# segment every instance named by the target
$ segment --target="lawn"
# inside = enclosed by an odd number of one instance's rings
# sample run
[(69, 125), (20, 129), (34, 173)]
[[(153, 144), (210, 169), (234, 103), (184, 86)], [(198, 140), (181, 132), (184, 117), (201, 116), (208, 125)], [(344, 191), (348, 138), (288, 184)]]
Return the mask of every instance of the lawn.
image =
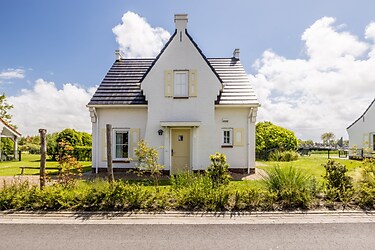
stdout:
[[(262, 165), (258, 167), (266, 171), (272, 167), (277, 166), (283, 167), (284, 166), (292, 166), (301, 169), (307, 173), (321, 180), (325, 173), (325, 169), (323, 165), (327, 163), (328, 159), (326, 154), (311, 154), (311, 156), (301, 156), (298, 160), (290, 162), (283, 162), (261, 161)], [(345, 158), (338, 158), (338, 155), (331, 155), (331, 159), (341, 163), (346, 166), (348, 170), (348, 174), (353, 177), (357, 168), (361, 165), (361, 161), (344, 159)]]
[[(21, 171), (20, 166), (26, 167), (24, 170), (24, 175), (38, 175), (40, 166), (40, 155), (35, 155), (26, 153), (22, 153), (22, 161), (8, 161), (0, 162), (0, 176), (11, 176), (20, 175)], [(47, 173), (52, 174), (57, 174), (58, 170), (58, 162), (54, 161), (47, 161), (46, 165), (46, 169)], [(83, 166), (83, 171), (85, 172), (91, 170), (91, 162), (80, 162)]]

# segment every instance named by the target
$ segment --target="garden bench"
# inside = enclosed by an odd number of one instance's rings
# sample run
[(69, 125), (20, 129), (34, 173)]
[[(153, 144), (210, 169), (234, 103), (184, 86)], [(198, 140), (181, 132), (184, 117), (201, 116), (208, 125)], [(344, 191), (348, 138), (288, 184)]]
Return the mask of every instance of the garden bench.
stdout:
[(23, 175), (24, 174), (24, 170), (27, 169), (35, 169), (35, 167), (34, 167), (20, 166), (19, 169), (20, 167), (21, 171), (20, 175)]
[[(39, 167), (31, 167), (25, 166), (21, 166), (19, 167), (21, 171), (20, 175), (23, 175), (24, 174), (24, 170), (27, 169), (39, 169)], [(48, 170), (56, 170), (54, 169), (58, 170), (59, 174), (61, 171), (61, 167), (51, 167), (53, 168), (48, 168)]]

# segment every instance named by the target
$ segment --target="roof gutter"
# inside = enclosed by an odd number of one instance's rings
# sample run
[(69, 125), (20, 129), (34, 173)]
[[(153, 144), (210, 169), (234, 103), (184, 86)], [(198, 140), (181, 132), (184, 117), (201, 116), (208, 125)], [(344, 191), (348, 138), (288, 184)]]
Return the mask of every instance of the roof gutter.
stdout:
[(135, 105), (131, 104), (98, 104), (89, 104), (85, 106), (89, 108), (146, 108), (149, 106), (146, 104)]

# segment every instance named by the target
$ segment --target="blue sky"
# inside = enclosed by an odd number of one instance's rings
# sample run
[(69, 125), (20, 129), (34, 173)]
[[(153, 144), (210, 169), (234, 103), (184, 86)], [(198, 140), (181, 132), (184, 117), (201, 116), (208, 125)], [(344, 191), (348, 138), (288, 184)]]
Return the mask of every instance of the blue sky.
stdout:
[[(234, 48), (241, 48), (241, 60), (252, 81), (264, 108), (259, 111), (259, 120), (268, 120), (294, 130), (299, 138), (319, 140), (319, 135), (330, 130), (336, 133), (337, 137), (346, 136), (345, 128), (361, 114), (374, 97), (375, 89), (371, 89), (372, 73), (358, 70), (356, 79), (361, 79), (362, 75), (370, 75), (358, 89), (359, 93), (350, 98), (349, 108), (345, 93), (352, 93), (355, 89), (350, 88), (350, 83), (340, 80), (361, 60), (365, 65), (357, 68), (370, 68), (372, 61), (369, 55), (373, 44), (371, 29), (366, 30), (375, 20), (374, 14), (375, 2), (370, 0), (346, 1), (301, 1), (295, 0), (241, 1), (237, 0), (227, 1), (168, 1), (104, 1), (100, 0), (80, 1), (68, 0), (64, 1), (36, 0), (20, 1), (2, 1), (0, 11), (0, 92), (4, 92), (15, 106), (13, 113), (13, 120), (24, 134), (36, 134), (38, 127), (44, 126), (52, 132), (67, 126), (90, 131), (90, 121), (85, 106), (90, 96), (114, 61), (114, 50), (121, 47), (116, 40), (120, 35), (126, 40), (133, 34), (115, 35), (112, 29), (118, 25), (124, 24), (123, 15), (130, 12), (137, 15), (153, 28), (159, 27), (166, 32), (173, 33), (174, 29), (173, 17), (174, 13), (187, 13), (189, 17), (188, 30), (207, 57), (230, 57)], [(323, 50), (328, 47), (335, 49), (335, 38), (339, 43), (348, 37), (344, 35), (349, 34), (348, 42), (339, 47), (343, 50), (331, 56), (339, 59), (327, 65), (316, 67), (313, 58), (320, 58), (322, 62), (331, 61), (315, 55), (330, 54)], [(300, 85), (310, 86), (312, 80), (325, 86), (329, 85), (332, 77), (336, 79), (329, 89), (317, 88), (312, 97)], [(343, 86), (347, 88), (340, 97), (340, 91), (332, 92), (339, 95), (331, 101), (319, 100), (321, 91), (328, 93)], [(315, 73), (333, 69), (343, 75), (326, 78)], [(38, 113), (38, 109), (27, 109), (28, 106), (45, 106), (48, 116)], [(344, 67), (341, 59), (349, 57), (355, 58)], [(308, 122), (306, 117), (297, 118), (307, 112), (314, 113)], [(320, 125), (316, 123), (317, 117), (325, 121)], [(298, 78), (304, 71), (309, 77)], [(321, 114), (326, 109), (333, 113)], [(351, 52), (347, 47), (358, 49)], [(324, 34), (324, 29), (333, 36)], [(290, 73), (290, 66), (296, 69)], [(46, 97), (42, 93), (52, 93)], [(324, 37), (333, 37), (326, 41)], [(305, 106), (314, 106), (311, 110)]]

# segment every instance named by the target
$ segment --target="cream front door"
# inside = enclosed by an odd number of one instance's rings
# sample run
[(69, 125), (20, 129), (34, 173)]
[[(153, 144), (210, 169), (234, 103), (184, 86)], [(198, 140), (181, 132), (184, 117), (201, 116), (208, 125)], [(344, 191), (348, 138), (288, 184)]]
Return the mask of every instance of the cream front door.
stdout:
[(172, 129), (172, 148), (171, 153), (172, 159), (171, 170), (171, 174), (175, 174), (183, 172), (187, 172), (190, 168), (190, 130), (188, 129)]

